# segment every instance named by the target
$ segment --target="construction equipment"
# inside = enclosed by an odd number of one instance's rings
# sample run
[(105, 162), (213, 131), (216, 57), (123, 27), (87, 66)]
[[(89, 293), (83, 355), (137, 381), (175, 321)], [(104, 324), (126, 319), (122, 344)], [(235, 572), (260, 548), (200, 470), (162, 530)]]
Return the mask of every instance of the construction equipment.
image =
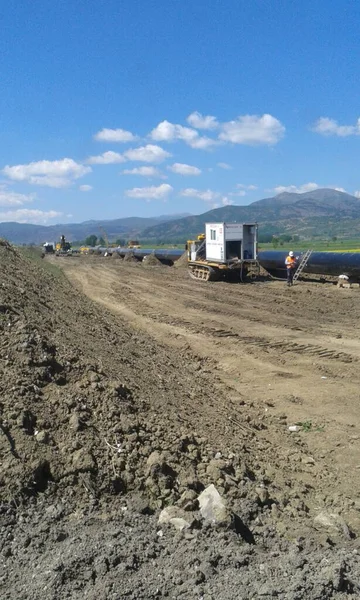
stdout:
[(293, 277), (293, 282), (296, 282), (306, 266), (309, 260), (312, 253), (312, 250), (308, 249), (302, 257), (300, 262)]
[(257, 224), (219, 223), (205, 223), (205, 234), (198, 235), (196, 240), (188, 240), (187, 245), (189, 274), (194, 279), (204, 281), (215, 281), (221, 279), (237, 281), (244, 281), (250, 269), (258, 268), (257, 253)]
[(60, 242), (57, 243), (55, 248), (56, 252), (56, 256), (58, 256), (71, 255), (72, 251), (70, 242), (66, 241), (65, 236), (61, 234)]
[(47, 242), (43, 244), (43, 253), (46, 254), (54, 254), (55, 252), (55, 243), (53, 242), (51, 243)]
[(129, 240), (127, 244), (127, 247), (130, 249), (137, 249), (141, 248), (139, 241), (135, 240)]

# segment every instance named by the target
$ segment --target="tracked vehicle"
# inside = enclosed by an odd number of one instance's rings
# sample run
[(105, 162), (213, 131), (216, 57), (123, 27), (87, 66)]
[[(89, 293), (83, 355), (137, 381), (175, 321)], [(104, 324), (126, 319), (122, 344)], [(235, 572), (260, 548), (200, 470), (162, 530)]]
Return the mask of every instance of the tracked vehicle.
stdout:
[(221, 223), (205, 223), (205, 233), (198, 236), (196, 240), (188, 240), (187, 245), (189, 274), (194, 279), (202, 281), (214, 281), (219, 280), (244, 281), (248, 274), (256, 272), (259, 267), (257, 256), (257, 224)]
[(70, 242), (67, 241), (64, 235), (61, 235), (60, 241), (56, 245), (55, 252), (56, 256), (66, 256), (71, 255), (72, 251)]

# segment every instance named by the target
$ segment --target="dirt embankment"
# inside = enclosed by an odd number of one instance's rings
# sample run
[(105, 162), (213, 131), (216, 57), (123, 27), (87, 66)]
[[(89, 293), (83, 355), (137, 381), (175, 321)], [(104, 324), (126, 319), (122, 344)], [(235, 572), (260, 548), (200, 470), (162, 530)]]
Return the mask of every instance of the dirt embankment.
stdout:
[[(105, 268), (123, 269), (119, 289), (104, 284), (102, 259), (84, 260), (94, 278), (86, 282), (99, 302), (123, 304), (120, 317), (86, 298), (51, 264), (27, 258), (4, 242), (0, 244), (0, 285), (1, 530), (1, 597), (10, 600), (22, 597), (49, 599), (76, 598), (200, 598), (225, 600), (257, 597), (290, 599), (356, 597), (360, 590), (356, 522), (344, 517), (344, 498), (313, 515), (314, 469), (321, 483), (322, 473), (302, 436), (288, 438), (285, 448), (273, 450), (269, 427), (279, 432), (282, 426), (279, 415), (267, 422), (259, 408), (223, 386), (214, 356), (205, 356), (174, 325), (171, 333), (176, 345), (145, 326), (148, 316), (135, 320), (133, 310), (140, 298), (125, 286), (124, 274), (139, 270), (118, 260)], [(214, 484), (227, 506), (228, 519), (220, 526), (210, 525), (199, 511), (197, 497), (209, 484)], [(160, 510), (170, 506), (187, 525), (179, 532), (174, 523), (158, 523)], [(70, 258), (57, 261), (71, 271), (82, 267)], [(145, 270), (149, 278), (157, 277), (155, 270)], [(99, 273), (93, 270), (99, 260)]]

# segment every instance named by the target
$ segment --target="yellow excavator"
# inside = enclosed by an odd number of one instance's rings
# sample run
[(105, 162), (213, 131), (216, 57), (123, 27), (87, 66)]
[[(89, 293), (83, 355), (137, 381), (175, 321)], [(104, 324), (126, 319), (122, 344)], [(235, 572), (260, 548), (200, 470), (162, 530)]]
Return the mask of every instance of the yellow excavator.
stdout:
[(55, 255), (58, 256), (66, 256), (71, 255), (72, 251), (70, 242), (69, 242), (65, 239), (65, 235), (61, 235), (60, 242), (57, 243), (55, 249)]

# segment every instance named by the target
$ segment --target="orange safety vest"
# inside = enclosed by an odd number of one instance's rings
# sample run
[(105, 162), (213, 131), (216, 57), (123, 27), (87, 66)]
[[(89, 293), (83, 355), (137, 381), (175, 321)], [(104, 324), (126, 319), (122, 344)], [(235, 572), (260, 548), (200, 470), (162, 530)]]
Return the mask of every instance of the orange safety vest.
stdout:
[(291, 269), (295, 268), (296, 264), (296, 260), (295, 257), (293, 257), (287, 256), (285, 263), (287, 268), (287, 269)]

